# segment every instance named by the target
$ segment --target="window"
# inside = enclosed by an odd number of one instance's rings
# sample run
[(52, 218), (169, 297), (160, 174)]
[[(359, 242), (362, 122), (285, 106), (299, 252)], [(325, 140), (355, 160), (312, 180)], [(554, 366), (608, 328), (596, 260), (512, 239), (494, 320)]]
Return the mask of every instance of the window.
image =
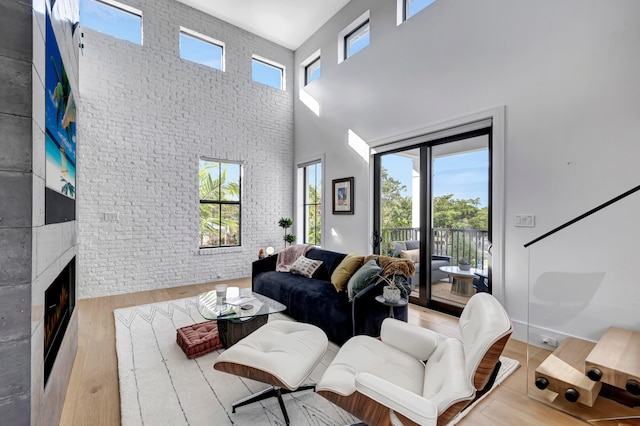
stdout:
[(82, 25), (97, 31), (125, 40), (142, 45), (142, 12), (136, 9), (112, 0), (81, 0), (81, 14), (80, 21)]
[(240, 237), (241, 233), (241, 165), (237, 163), (219, 160), (207, 159), (200, 159), (199, 166), (199, 194), (200, 202), (199, 225), (199, 248), (205, 248), (237, 246), (241, 245)]
[(320, 77), (321, 71), (321, 61), (319, 56), (305, 67), (305, 78), (304, 85), (307, 85), (315, 80)]
[(369, 44), (370, 25), (368, 20), (357, 28), (351, 33), (346, 36), (344, 40), (345, 44), (345, 60), (358, 52)]
[(279, 89), (284, 90), (284, 66), (260, 57), (254, 56), (252, 60), (252, 75), (253, 81)]
[(218, 41), (206, 36), (185, 28), (181, 28), (180, 33), (180, 57), (187, 60), (194, 62), (216, 69), (224, 71), (224, 43)]
[(340, 63), (360, 51), (370, 43), (370, 27), (369, 12), (368, 10), (355, 20), (348, 26), (339, 33), (338, 40), (338, 62)]
[(322, 163), (318, 161), (298, 167), (302, 170), (303, 192), (303, 200), (304, 216), (303, 220), (304, 226), (303, 230), (304, 242), (305, 244), (321, 245), (322, 241)]
[(416, 14), (430, 5), (436, 1), (434, 0), (398, 0), (399, 15), (398, 24), (412, 17)]

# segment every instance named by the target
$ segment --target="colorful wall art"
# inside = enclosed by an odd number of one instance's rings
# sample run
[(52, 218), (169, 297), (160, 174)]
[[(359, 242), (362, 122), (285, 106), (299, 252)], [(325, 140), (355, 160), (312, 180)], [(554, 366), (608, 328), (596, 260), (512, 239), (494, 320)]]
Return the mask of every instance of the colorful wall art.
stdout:
[(46, 90), (45, 101), (46, 142), (45, 213), (45, 223), (56, 223), (75, 219), (76, 175), (76, 107), (73, 94), (52, 26), (50, 17), (47, 12), (46, 23), (46, 41), (45, 86)]

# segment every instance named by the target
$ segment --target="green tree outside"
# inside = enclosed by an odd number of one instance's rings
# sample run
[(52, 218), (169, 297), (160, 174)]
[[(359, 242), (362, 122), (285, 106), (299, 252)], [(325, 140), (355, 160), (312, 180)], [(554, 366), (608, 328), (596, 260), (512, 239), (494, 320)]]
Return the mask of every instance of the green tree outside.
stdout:
[(434, 253), (453, 256), (452, 263), (457, 264), (460, 258), (464, 257), (474, 267), (486, 257), (482, 253), (484, 233), (479, 231), (486, 231), (488, 227), (488, 206), (480, 207), (480, 199), (455, 199), (453, 194), (447, 194), (442, 196), (434, 197), (434, 211), (433, 215), (434, 231)]
[(310, 204), (305, 206), (305, 215), (307, 222), (306, 221), (307, 244), (321, 245), (322, 239), (322, 209), (321, 196), (317, 188), (310, 184), (308, 187), (308, 199)]
[(488, 207), (480, 207), (480, 198), (470, 199), (455, 199), (453, 194), (448, 194), (442, 196), (434, 197), (433, 202), (433, 224), (434, 228), (472, 229), (486, 230), (488, 226)]
[[(485, 232), (488, 228), (488, 207), (480, 207), (480, 198), (468, 199), (456, 199), (453, 194), (447, 194), (433, 198), (434, 252), (459, 257), (466, 257), (473, 265), (477, 264), (478, 259), (482, 259), (482, 253), (478, 253), (476, 249), (478, 234), (476, 230)], [(390, 176), (385, 168), (382, 168), (381, 197), (381, 224), (383, 241), (380, 253), (388, 253), (390, 246), (390, 232), (397, 228), (412, 228), (412, 197), (402, 195), (406, 190), (406, 185)], [(453, 262), (457, 263), (458, 259), (454, 258)]]
[[(199, 234), (199, 247), (216, 247), (230, 245), (236, 245), (238, 241), (240, 217), (240, 206), (234, 204), (200, 203)], [(199, 176), (199, 194), (200, 200), (215, 201), (239, 201), (240, 186), (238, 181), (228, 181), (227, 176), (227, 169), (221, 167), (221, 163), (215, 162), (202, 161)]]
[(380, 196), (381, 214), (381, 230), (383, 240), (381, 250), (381, 254), (388, 254), (390, 247), (390, 231), (399, 228), (410, 228), (412, 225), (412, 198), (409, 196), (402, 196), (403, 192), (407, 190), (406, 185), (390, 176), (386, 168), (383, 167), (381, 171), (381, 192)]

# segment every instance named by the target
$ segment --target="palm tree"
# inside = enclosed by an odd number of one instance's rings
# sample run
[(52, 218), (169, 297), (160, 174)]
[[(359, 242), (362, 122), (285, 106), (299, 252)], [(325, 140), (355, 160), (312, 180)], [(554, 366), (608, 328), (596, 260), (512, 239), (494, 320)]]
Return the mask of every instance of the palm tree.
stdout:
[[(200, 203), (200, 246), (210, 245), (214, 246), (218, 246), (226, 244), (227, 240), (237, 238), (238, 227), (239, 223), (239, 217), (234, 217), (233, 211), (229, 211), (225, 212), (225, 207), (233, 208), (235, 207), (217, 203), (208, 204), (206, 203)], [(226, 170), (220, 170), (220, 163), (215, 162), (208, 165), (200, 170), (199, 177), (199, 192), (200, 200), (217, 201), (231, 201), (238, 200), (240, 192), (239, 182), (228, 182)], [(204, 244), (207, 239), (209, 244)], [(214, 179), (212, 175), (218, 175)], [(224, 233), (225, 239), (221, 238)]]

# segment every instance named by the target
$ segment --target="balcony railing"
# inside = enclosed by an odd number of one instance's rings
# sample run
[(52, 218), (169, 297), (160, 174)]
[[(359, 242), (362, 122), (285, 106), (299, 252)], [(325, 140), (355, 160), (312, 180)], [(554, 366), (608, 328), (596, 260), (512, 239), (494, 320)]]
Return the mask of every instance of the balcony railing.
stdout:
[[(461, 257), (466, 258), (474, 267), (485, 268), (488, 262), (488, 254), (489, 242), (487, 230), (443, 228), (433, 228), (432, 233), (432, 254), (451, 256), (455, 265)], [(391, 242), (397, 241), (420, 240), (419, 228), (395, 228), (393, 229), (383, 229), (382, 234), (383, 239), (382, 248), (382, 254), (388, 254), (391, 246)]]

